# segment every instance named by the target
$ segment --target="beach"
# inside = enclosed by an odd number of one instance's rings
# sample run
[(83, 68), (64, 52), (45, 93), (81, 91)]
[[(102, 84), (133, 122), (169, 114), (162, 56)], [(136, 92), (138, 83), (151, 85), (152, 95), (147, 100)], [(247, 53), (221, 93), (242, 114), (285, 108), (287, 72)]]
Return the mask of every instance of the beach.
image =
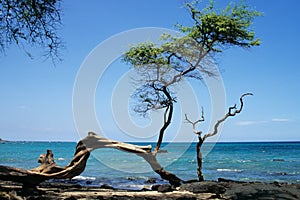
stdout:
[(43, 183), (35, 189), (27, 190), (23, 190), (20, 185), (10, 182), (0, 181), (0, 199), (66, 199), (70, 200), (81, 199), (157, 199), (287, 199), (295, 200), (300, 199), (300, 184), (296, 184), (280, 183), (276, 182), (272, 183), (254, 182), (239, 182), (223, 179), (219, 179), (219, 181), (210, 181), (186, 183), (179, 187), (173, 188), (169, 185), (165, 184), (161, 185), (157, 185), (153, 187), (156, 191), (147, 189), (137, 190), (127, 190), (115, 189), (107, 185), (103, 185), (99, 187), (85, 187), (78, 184), (54, 183)]

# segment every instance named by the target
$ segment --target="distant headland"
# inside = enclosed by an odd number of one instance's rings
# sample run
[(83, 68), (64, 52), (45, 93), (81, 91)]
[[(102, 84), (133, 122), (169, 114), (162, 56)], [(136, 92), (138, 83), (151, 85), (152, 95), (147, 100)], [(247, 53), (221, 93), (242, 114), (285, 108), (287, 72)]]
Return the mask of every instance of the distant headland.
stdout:
[(0, 143), (3, 143), (8, 141), (2, 139), (1, 137), (0, 139)]

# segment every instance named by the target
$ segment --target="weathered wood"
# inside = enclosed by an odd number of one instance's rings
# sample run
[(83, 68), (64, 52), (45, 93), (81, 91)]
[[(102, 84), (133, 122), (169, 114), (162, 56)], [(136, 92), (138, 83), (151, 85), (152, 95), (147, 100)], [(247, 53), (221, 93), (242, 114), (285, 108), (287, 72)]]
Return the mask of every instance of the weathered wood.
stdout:
[[(53, 179), (65, 179), (72, 178), (75, 176), (79, 175), (83, 172), (86, 165), (86, 162), (90, 154), (90, 153), (83, 144), (82, 142), (79, 142), (76, 148), (76, 152), (73, 159), (71, 160), (70, 164), (65, 167), (61, 167), (57, 165), (54, 161), (53, 154), (51, 150), (47, 150), (47, 153), (40, 155), (38, 161), (41, 165), (31, 170), (27, 170), (19, 168), (4, 166), (0, 166), (0, 180), (12, 181), (22, 183), (24, 187), (35, 187), (40, 183), (46, 180)], [(82, 149), (79, 152), (78, 149)]]
[(28, 170), (13, 167), (3, 166), (0, 165), (0, 180), (12, 181), (22, 183), (24, 187), (34, 187), (46, 180), (53, 179), (70, 179), (81, 174), (84, 170), (91, 151), (101, 148), (114, 148), (123, 151), (135, 154), (145, 159), (149, 164), (153, 170), (157, 173), (164, 179), (169, 181), (173, 185), (179, 186), (182, 180), (175, 175), (164, 170), (163, 168), (156, 159), (155, 155), (151, 154), (151, 145), (146, 146), (142, 146), (125, 143), (107, 139), (100, 136), (94, 133), (90, 132), (87, 137), (78, 142), (75, 153), (73, 158), (67, 166), (61, 167), (56, 164), (54, 160), (53, 154), (51, 150), (47, 150), (47, 153), (39, 156), (38, 162), (42, 164), (34, 169)]

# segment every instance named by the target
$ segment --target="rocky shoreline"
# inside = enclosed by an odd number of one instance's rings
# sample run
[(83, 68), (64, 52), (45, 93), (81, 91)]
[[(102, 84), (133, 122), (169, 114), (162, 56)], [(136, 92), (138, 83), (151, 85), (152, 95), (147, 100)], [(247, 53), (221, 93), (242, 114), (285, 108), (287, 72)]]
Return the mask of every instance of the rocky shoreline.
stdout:
[(23, 189), (21, 185), (5, 181), (0, 181), (0, 199), (15, 199), (20, 200), (29, 199), (33, 200), (38, 199), (49, 200), (59, 199), (63, 200), (90, 199), (160, 199), (230, 199), (288, 199), (295, 200), (300, 199), (300, 184), (296, 184), (280, 183), (276, 182), (272, 183), (254, 182), (240, 182), (222, 179), (217, 180), (219, 181), (212, 181), (194, 182), (186, 183), (179, 187), (173, 188), (169, 185), (165, 184), (161, 185), (153, 185), (151, 190), (147, 189), (137, 190), (127, 190), (115, 189), (108, 185), (103, 185), (100, 187), (84, 187), (78, 184), (62, 183), (54, 183), (46, 182), (41, 184), (35, 189)]

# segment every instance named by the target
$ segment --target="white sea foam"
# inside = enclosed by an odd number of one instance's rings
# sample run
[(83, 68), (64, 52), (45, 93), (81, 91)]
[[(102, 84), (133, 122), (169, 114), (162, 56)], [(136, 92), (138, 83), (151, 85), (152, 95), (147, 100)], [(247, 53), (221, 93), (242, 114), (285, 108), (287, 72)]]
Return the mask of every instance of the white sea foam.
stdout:
[(252, 162), (251, 160), (237, 160), (237, 162), (241, 163), (245, 163)]
[(141, 189), (145, 188), (146, 189), (150, 189), (152, 185), (135, 184), (119, 184), (118, 187), (125, 189)]
[(97, 179), (94, 177), (90, 177), (80, 176), (76, 176), (72, 178), (72, 180), (85, 181), (93, 181)]
[(233, 169), (217, 169), (217, 171), (222, 172), (243, 172), (243, 170)]
[(57, 160), (61, 161), (65, 160), (65, 158), (57, 158)]

